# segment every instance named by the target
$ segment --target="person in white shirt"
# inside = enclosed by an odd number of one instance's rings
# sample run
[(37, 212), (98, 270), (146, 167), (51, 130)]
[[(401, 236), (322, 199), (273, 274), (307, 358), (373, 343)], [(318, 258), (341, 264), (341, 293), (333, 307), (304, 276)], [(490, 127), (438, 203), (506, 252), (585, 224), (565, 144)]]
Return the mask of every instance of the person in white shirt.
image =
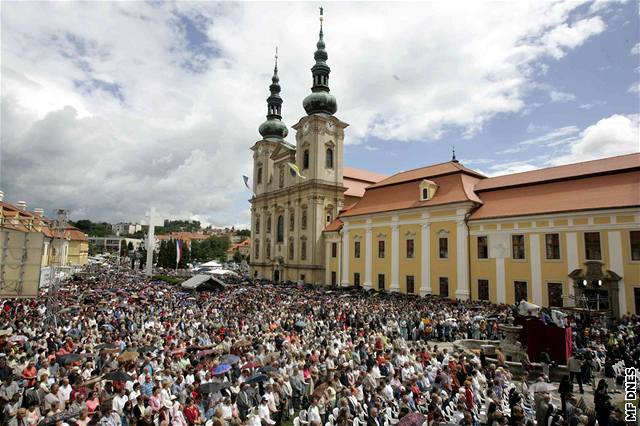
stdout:
[(60, 386), (58, 391), (58, 395), (57, 395), (66, 406), (69, 403), (72, 390), (72, 388), (69, 382), (68, 378), (64, 378), (62, 386)]
[(322, 420), (319, 411), (318, 403), (319, 401), (317, 397), (313, 397), (311, 403), (311, 404), (308, 410), (308, 418), (309, 424), (313, 425), (316, 424), (322, 424)]
[(270, 425), (274, 425), (276, 422), (271, 419), (270, 415), (271, 413), (268, 404), (268, 398), (264, 397), (263, 397), (261, 402), (258, 408), (258, 415), (261, 420), (265, 423)]
[(126, 403), (129, 399), (126, 393), (124, 388), (122, 388), (118, 393), (118, 394), (113, 397), (112, 408), (119, 416), (123, 416), (123, 409)]

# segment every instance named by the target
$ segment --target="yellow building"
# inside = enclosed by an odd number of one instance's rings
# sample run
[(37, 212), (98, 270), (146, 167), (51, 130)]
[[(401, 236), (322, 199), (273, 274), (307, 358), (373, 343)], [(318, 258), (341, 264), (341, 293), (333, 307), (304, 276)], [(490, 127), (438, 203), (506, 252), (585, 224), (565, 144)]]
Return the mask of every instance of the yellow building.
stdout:
[(286, 142), (288, 129), (281, 119), (282, 99), (276, 62), (269, 95), (267, 120), (258, 129), (263, 138), (253, 145), (252, 251), (251, 262), (253, 277), (286, 280), (332, 285), (353, 285), (388, 291), (509, 303), (524, 299), (543, 306), (570, 306), (609, 310), (615, 315), (640, 311), (640, 155), (636, 154), (491, 178), (465, 167), (454, 160), (386, 177), (343, 167), (344, 132), (348, 125), (334, 116), (337, 110), (336, 98), (329, 93), (329, 70), (322, 29), (314, 57), (312, 92), (302, 101), (307, 115), (294, 125), (296, 145)]
[(397, 174), (368, 187), (362, 199), (326, 228), (324, 234), (328, 261), (325, 266), (325, 282), (352, 285), (423, 295), (433, 294), (451, 298), (482, 300), (511, 304), (523, 299), (542, 306), (571, 306), (612, 311), (614, 315), (640, 313), (640, 154), (628, 155), (497, 177), (488, 178), (453, 161)]

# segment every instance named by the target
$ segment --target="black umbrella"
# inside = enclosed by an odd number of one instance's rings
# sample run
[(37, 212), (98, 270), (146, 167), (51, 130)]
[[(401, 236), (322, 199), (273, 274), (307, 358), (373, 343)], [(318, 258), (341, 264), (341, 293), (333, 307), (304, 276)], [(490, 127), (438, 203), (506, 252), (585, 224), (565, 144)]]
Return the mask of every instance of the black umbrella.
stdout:
[(248, 379), (245, 383), (250, 384), (259, 383), (267, 381), (269, 378), (269, 377), (263, 374), (257, 374), (259, 375), (255, 375)]
[(104, 380), (119, 381), (133, 381), (133, 378), (129, 375), (122, 371), (117, 370), (107, 373), (103, 378)]
[(225, 356), (221, 357), (220, 362), (226, 364), (235, 364), (239, 362), (241, 358), (235, 355), (223, 355)]
[(82, 355), (75, 353), (71, 353), (69, 354), (63, 355), (58, 357), (57, 359), (60, 364), (65, 364), (72, 363), (78, 361), (82, 359)]
[(118, 347), (114, 344), (110, 343), (102, 343), (104, 344), (99, 344), (93, 347), (97, 350), (108, 349), (115, 349)]
[(226, 389), (230, 387), (230, 384), (227, 382), (221, 382), (223, 383), (215, 382), (211, 382), (200, 385), (198, 388), (198, 392), (202, 394), (207, 394), (217, 392), (221, 390)]
[(266, 373), (271, 372), (278, 371), (278, 369), (272, 366), (266, 365), (268, 366), (264, 366), (258, 369), (258, 372), (262, 373)]
[(153, 352), (158, 350), (156, 347), (152, 346), (144, 346), (136, 349), (140, 353), (144, 353)]

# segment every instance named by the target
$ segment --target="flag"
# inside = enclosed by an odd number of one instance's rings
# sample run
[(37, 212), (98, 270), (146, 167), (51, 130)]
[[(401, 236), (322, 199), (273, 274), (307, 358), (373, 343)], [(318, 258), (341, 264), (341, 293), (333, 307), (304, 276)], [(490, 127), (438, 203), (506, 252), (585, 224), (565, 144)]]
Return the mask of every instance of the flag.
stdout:
[(255, 192), (254, 194), (249, 184), (249, 177), (245, 175), (242, 175), (243, 180), (246, 187), (252, 194), (255, 198)]
[(176, 240), (176, 269), (182, 257), (182, 240)]
[(302, 175), (300, 170), (297, 165), (289, 162), (287, 163), (291, 170), (294, 171), (297, 176), (303, 179), (306, 179), (306, 177)]

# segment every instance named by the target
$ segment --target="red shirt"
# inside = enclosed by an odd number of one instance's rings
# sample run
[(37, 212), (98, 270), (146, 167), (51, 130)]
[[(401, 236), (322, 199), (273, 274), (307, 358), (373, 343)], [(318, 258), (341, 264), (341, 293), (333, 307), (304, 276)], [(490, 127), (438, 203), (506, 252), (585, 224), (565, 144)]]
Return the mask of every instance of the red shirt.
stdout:
[(189, 424), (195, 424), (196, 420), (200, 417), (200, 414), (198, 409), (196, 405), (192, 405), (187, 407), (184, 409), (184, 414)]

